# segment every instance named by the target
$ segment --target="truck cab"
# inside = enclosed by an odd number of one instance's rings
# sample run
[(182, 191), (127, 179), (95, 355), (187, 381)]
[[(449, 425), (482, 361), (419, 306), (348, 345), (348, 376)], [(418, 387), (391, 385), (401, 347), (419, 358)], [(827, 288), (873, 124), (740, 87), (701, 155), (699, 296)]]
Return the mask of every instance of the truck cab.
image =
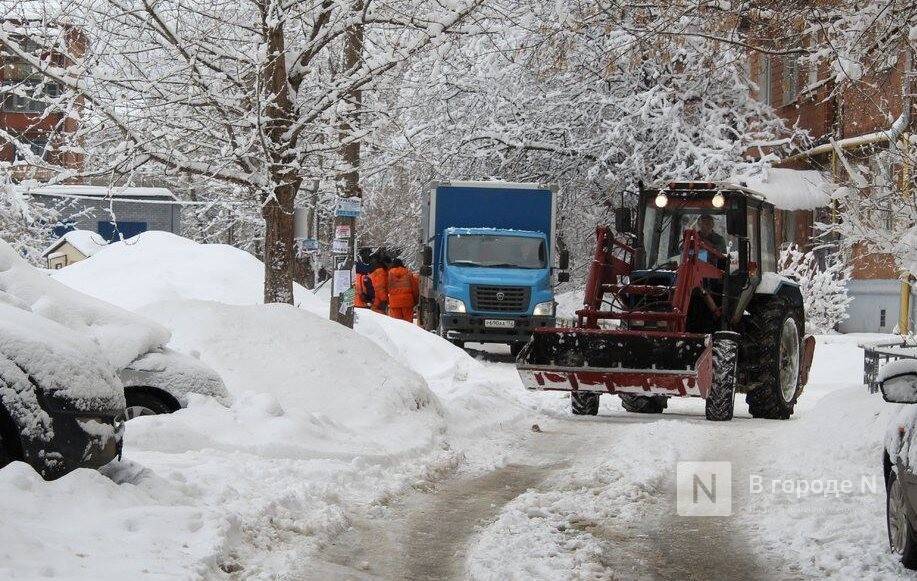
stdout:
[(481, 183), (453, 183), (434, 187), (425, 210), (424, 226), (427, 237), (421, 272), (421, 324), (461, 347), (467, 342), (510, 344), (511, 352), (517, 352), (529, 340), (534, 328), (554, 326), (555, 321), (554, 278), (566, 279), (566, 272), (555, 277), (554, 261), (560, 254), (554, 248), (554, 189), (531, 184)]

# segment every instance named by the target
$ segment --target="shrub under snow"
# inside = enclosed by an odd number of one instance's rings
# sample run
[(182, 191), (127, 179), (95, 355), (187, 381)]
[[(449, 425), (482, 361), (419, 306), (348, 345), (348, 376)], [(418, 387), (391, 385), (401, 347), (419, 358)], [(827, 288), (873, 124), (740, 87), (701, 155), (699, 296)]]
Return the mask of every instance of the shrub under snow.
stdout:
[(803, 297), (808, 332), (817, 333), (829, 333), (848, 317), (847, 309), (852, 299), (847, 292), (846, 282), (850, 277), (851, 269), (837, 253), (829, 254), (825, 260), (824, 269), (820, 266), (813, 251), (804, 252), (795, 244), (781, 251), (778, 267), (781, 274), (798, 281)]

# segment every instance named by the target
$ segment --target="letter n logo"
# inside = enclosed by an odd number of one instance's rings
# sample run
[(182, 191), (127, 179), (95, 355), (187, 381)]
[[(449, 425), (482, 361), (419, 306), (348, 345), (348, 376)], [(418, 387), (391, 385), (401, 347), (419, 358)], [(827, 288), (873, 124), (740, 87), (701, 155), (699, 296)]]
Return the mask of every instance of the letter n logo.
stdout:
[(678, 462), (676, 469), (676, 507), (678, 516), (730, 516), (732, 512), (732, 479), (730, 462)]

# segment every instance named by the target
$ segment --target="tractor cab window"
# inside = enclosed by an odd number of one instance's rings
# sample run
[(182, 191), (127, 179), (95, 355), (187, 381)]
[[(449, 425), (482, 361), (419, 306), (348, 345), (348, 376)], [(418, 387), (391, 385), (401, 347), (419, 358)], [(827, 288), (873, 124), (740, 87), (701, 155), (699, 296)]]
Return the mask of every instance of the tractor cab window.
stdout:
[(774, 221), (774, 210), (770, 207), (763, 207), (761, 213), (760, 227), (761, 233), (761, 272), (776, 272), (776, 253)]
[(680, 260), (682, 243), (685, 230), (691, 229), (699, 231), (708, 244), (725, 252), (735, 245), (729, 245), (727, 240), (725, 214), (715, 213), (709, 209), (699, 208), (682, 208), (674, 210), (665, 209), (660, 210), (652, 206), (647, 206), (644, 222), (643, 240), (646, 251), (646, 267), (651, 268), (675, 268)]

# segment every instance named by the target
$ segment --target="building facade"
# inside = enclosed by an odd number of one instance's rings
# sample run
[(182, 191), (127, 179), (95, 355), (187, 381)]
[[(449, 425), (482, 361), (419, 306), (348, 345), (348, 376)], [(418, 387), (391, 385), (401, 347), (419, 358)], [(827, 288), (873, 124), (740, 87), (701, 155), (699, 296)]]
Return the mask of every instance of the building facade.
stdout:
[[(749, 53), (749, 73), (757, 88), (757, 99), (772, 106), (788, 124), (807, 130), (813, 139), (805, 151), (784, 157), (777, 167), (824, 171), (840, 184), (849, 180), (847, 168), (853, 165), (868, 169), (870, 185), (893, 173), (883, 166), (882, 154), (888, 150), (890, 142), (911, 131), (914, 125), (908, 111), (904, 111), (902, 95), (908, 94), (908, 60), (902, 50), (898, 61), (883, 71), (852, 86), (838, 91), (827, 65), (802, 67), (794, 56), (776, 56), (755, 52)], [(853, 299), (849, 311), (849, 317), (838, 329), (844, 332), (890, 332), (913, 327), (917, 302), (909, 299), (914, 294), (908, 283), (909, 275), (898, 271), (891, 256), (869, 252), (860, 245), (842, 249), (854, 270), (848, 288)], [(816, 222), (827, 223), (839, 219), (836, 209), (829, 205), (813, 210), (802, 210), (782, 215), (778, 221), (778, 233), (783, 243), (794, 242), (810, 249), (818, 233), (812, 228)], [(903, 179), (898, 183), (886, 184), (906, 194), (909, 184)], [(893, 123), (903, 118), (905, 122), (900, 128)], [(831, 241), (820, 238), (819, 243)]]

